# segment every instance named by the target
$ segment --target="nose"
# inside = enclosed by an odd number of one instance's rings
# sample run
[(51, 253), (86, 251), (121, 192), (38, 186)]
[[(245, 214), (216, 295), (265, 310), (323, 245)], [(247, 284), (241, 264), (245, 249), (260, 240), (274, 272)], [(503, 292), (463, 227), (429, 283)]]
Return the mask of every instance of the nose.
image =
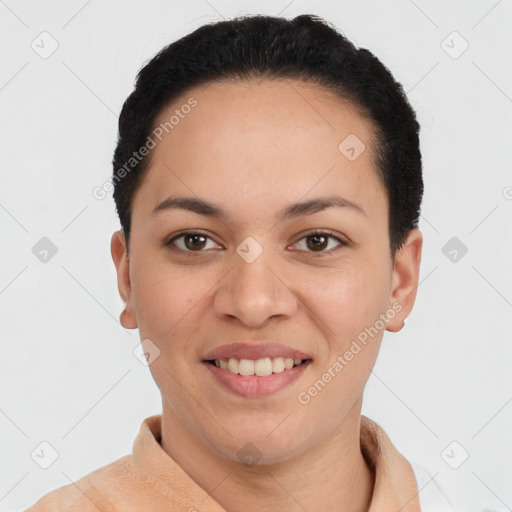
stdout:
[(247, 327), (256, 328), (264, 326), (271, 318), (276, 317), (286, 318), (292, 316), (298, 309), (298, 298), (290, 288), (288, 282), (276, 261), (267, 251), (263, 252), (256, 260), (249, 263), (237, 254), (234, 254), (233, 259), (234, 268), (226, 275), (215, 295), (213, 305), (215, 314), (224, 319), (237, 320)]

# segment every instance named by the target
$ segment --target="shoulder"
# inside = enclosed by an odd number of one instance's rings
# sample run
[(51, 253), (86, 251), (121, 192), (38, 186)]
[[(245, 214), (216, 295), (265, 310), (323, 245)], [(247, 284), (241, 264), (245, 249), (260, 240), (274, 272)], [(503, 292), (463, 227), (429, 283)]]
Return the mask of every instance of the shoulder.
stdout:
[(134, 471), (131, 456), (127, 455), (107, 465), (97, 469), (77, 481), (56, 489), (41, 497), (38, 501), (28, 508), (25, 512), (59, 512), (63, 511), (98, 512), (98, 508), (103, 512), (119, 512), (111, 504), (111, 495), (106, 496), (105, 489), (115, 489), (117, 483), (132, 478)]

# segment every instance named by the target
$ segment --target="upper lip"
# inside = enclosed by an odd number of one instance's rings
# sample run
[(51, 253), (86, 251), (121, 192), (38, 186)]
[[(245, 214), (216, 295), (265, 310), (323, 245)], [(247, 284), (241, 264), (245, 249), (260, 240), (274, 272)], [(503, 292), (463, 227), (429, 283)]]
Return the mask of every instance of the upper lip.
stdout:
[(204, 356), (203, 360), (208, 361), (219, 359), (227, 359), (231, 358), (256, 360), (260, 359), (280, 357), (305, 360), (306, 359), (311, 359), (311, 356), (299, 350), (281, 344), (275, 343), (262, 342), (258, 343), (253, 342), (251, 343), (233, 343), (220, 346), (210, 351)]

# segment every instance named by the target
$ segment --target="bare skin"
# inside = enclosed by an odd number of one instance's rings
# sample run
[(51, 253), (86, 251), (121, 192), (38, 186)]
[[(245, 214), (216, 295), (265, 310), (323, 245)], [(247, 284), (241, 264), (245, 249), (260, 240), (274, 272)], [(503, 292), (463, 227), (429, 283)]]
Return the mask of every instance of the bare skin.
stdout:
[[(376, 173), (372, 144), (373, 126), (353, 107), (312, 84), (265, 80), (245, 82), (223, 82), (192, 89), (163, 110), (157, 123), (168, 120), (173, 111), (193, 96), (198, 104), (151, 151), (151, 165), (134, 197), (129, 252), (122, 231), (113, 234), (111, 248), (117, 270), (119, 291), (126, 305), (120, 319), (126, 328), (139, 328), (141, 339), (149, 339), (161, 352), (149, 368), (163, 396), (162, 448), (180, 464), (189, 475), (229, 512), (342, 510), (348, 512), (368, 510), (375, 478), (360, 450), (360, 415), (364, 388), (377, 357), (384, 330), (398, 331), (414, 305), (423, 237), (417, 228), (409, 232), (406, 245), (392, 258), (389, 247), (388, 208), (385, 190)], [(218, 383), (203, 361), (207, 352), (234, 341), (255, 345), (269, 339), (309, 354), (312, 360), (296, 380), (274, 393), (263, 397), (239, 396)], [(200, 198), (215, 204), (226, 213), (223, 219), (177, 208), (152, 212), (168, 196)], [(336, 195), (353, 204), (277, 220), (279, 213), (290, 204)], [(338, 356), (345, 354), (359, 334), (393, 309), (394, 315), (338, 373), (332, 370)], [(364, 142), (366, 149), (352, 162), (337, 147), (351, 133)], [(235, 250), (248, 236), (256, 240), (263, 252), (249, 264)], [(237, 454), (248, 442), (257, 447), (260, 458), (252, 467), (244, 464)], [(314, 397), (306, 392), (330, 368), (335, 377)], [(199, 229), (205, 238), (182, 237), (164, 245), (182, 230)], [(332, 230), (319, 239), (309, 232)], [(299, 394), (310, 396), (306, 404), (298, 399)]]

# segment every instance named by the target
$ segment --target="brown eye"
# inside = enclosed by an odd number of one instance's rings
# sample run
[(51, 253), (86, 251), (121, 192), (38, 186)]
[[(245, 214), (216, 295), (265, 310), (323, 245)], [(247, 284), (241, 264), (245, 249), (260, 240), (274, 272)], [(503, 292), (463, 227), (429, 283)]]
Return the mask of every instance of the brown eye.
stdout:
[(203, 249), (218, 248), (219, 246), (208, 236), (199, 232), (182, 232), (182, 233), (174, 237), (164, 244), (172, 249), (175, 249), (190, 253), (193, 252), (199, 253), (200, 252), (207, 252)]
[(190, 235), (185, 235), (184, 237), (185, 245), (188, 249), (193, 250), (200, 249), (204, 248), (204, 247), (206, 243), (206, 237), (202, 235), (194, 234)]
[[(307, 234), (295, 244), (301, 250), (312, 253), (329, 253), (331, 252), (340, 246), (346, 246), (349, 244), (337, 236), (335, 236), (329, 232), (320, 231)], [(335, 242), (333, 246), (332, 240)]]
[(321, 250), (325, 249), (329, 237), (324, 236), (324, 235), (317, 234), (315, 235), (310, 235), (305, 238), (308, 239), (307, 246), (310, 249), (314, 251)]

